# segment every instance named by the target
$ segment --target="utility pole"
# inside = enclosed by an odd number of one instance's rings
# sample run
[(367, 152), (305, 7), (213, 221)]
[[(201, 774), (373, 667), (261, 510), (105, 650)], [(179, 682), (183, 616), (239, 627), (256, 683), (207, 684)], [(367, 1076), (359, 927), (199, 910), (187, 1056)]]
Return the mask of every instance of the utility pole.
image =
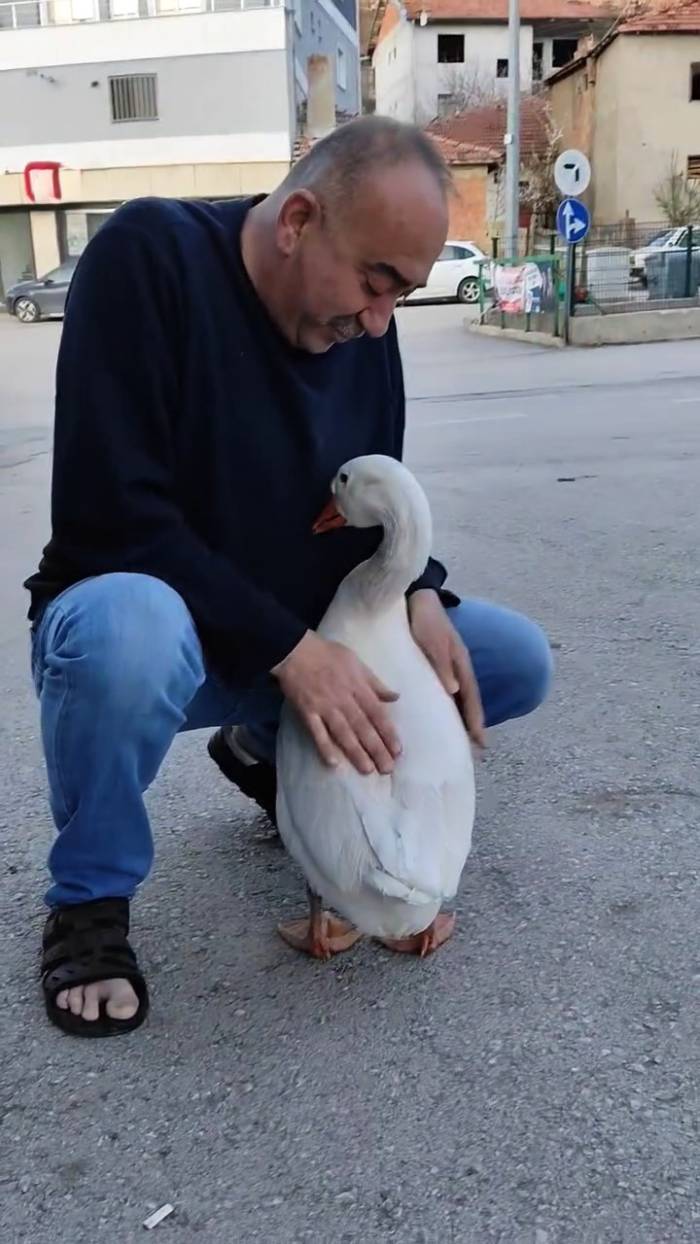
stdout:
[(506, 144), (505, 230), (505, 258), (516, 258), (518, 246), (520, 155), (520, 11), (519, 0), (509, 0), (508, 102)]

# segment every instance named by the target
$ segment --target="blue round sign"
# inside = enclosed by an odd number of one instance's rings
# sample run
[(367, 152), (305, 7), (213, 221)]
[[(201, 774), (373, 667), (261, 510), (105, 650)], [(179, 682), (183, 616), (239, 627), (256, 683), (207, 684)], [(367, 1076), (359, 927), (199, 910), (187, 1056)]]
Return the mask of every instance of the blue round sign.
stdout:
[(577, 199), (567, 198), (560, 205), (557, 212), (556, 223), (557, 231), (566, 243), (573, 244), (583, 241), (590, 230), (590, 214), (586, 206)]

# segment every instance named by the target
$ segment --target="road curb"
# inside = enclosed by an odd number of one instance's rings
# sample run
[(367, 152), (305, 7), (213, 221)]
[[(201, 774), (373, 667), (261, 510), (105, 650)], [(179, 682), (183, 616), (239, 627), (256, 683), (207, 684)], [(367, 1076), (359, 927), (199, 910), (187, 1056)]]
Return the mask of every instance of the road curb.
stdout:
[(522, 342), (528, 344), (555, 349), (566, 349), (565, 343), (562, 338), (535, 331), (526, 331), (521, 329), (509, 328), (502, 329), (494, 325), (481, 325), (465, 320), (464, 325), (466, 329), (474, 334)]

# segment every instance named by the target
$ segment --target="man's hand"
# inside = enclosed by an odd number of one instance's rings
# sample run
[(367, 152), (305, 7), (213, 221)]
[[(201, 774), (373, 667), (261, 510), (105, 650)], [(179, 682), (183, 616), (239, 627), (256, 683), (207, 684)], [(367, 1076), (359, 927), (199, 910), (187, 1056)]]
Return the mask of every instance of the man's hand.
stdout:
[(390, 773), (401, 750), (399, 741), (384, 704), (398, 700), (398, 695), (384, 686), (348, 647), (323, 639), (310, 630), (285, 660), (272, 670), (286, 698), (292, 703), (310, 732), (324, 761), (331, 766), (336, 766), (344, 755), (360, 773)]
[(470, 738), (477, 747), (484, 748), (486, 744), (484, 718), (481, 697), (468, 652), (456, 630), (450, 621), (437, 593), (431, 589), (420, 589), (410, 596), (408, 603), (409, 619), (413, 637), (430, 662), (448, 693), (457, 699)]

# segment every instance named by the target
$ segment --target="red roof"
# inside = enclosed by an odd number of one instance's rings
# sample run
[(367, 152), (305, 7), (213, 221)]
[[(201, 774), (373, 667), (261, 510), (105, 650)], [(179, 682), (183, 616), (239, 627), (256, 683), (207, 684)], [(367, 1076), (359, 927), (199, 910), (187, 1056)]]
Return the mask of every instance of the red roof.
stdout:
[[(407, 16), (411, 20), (418, 20), (422, 12), (426, 13), (429, 21), (450, 20), (508, 22), (508, 0), (403, 0)], [(559, 20), (589, 22), (604, 22), (612, 20), (615, 14), (614, 5), (593, 3), (588, 0), (521, 0), (520, 7), (521, 21), (528, 22)]]
[(500, 164), (503, 154), (503, 148), (493, 148), (459, 142), (443, 135), (432, 133), (428, 134), (435, 144), (448, 165), (462, 166), (469, 165), (486, 166)]
[[(450, 163), (475, 163), (492, 162), (493, 158), (500, 159), (505, 149), (504, 140), (507, 127), (507, 109), (505, 103), (463, 111), (447, 118), (436, 119), (427, 128), (432, 136), (449, 141), (455, 149), (463, 148), (465, 155), (469, 150), (490, 154), (491, 159), (450, 159), (446, 148), (440, 147)], [(548, 101), (544, 95), (522, 97), (521, 106), (521, 129), (520, 138), (522, 155), (529, 155), (545, 151), (549, 140), (547, 121), (549, 112)]]
[(621, 34), (640, 33), (700, 33), (700, 0), (665, 0), (665, 2), (655, 4), (646, 11), (623, 21), (618, 29)]

